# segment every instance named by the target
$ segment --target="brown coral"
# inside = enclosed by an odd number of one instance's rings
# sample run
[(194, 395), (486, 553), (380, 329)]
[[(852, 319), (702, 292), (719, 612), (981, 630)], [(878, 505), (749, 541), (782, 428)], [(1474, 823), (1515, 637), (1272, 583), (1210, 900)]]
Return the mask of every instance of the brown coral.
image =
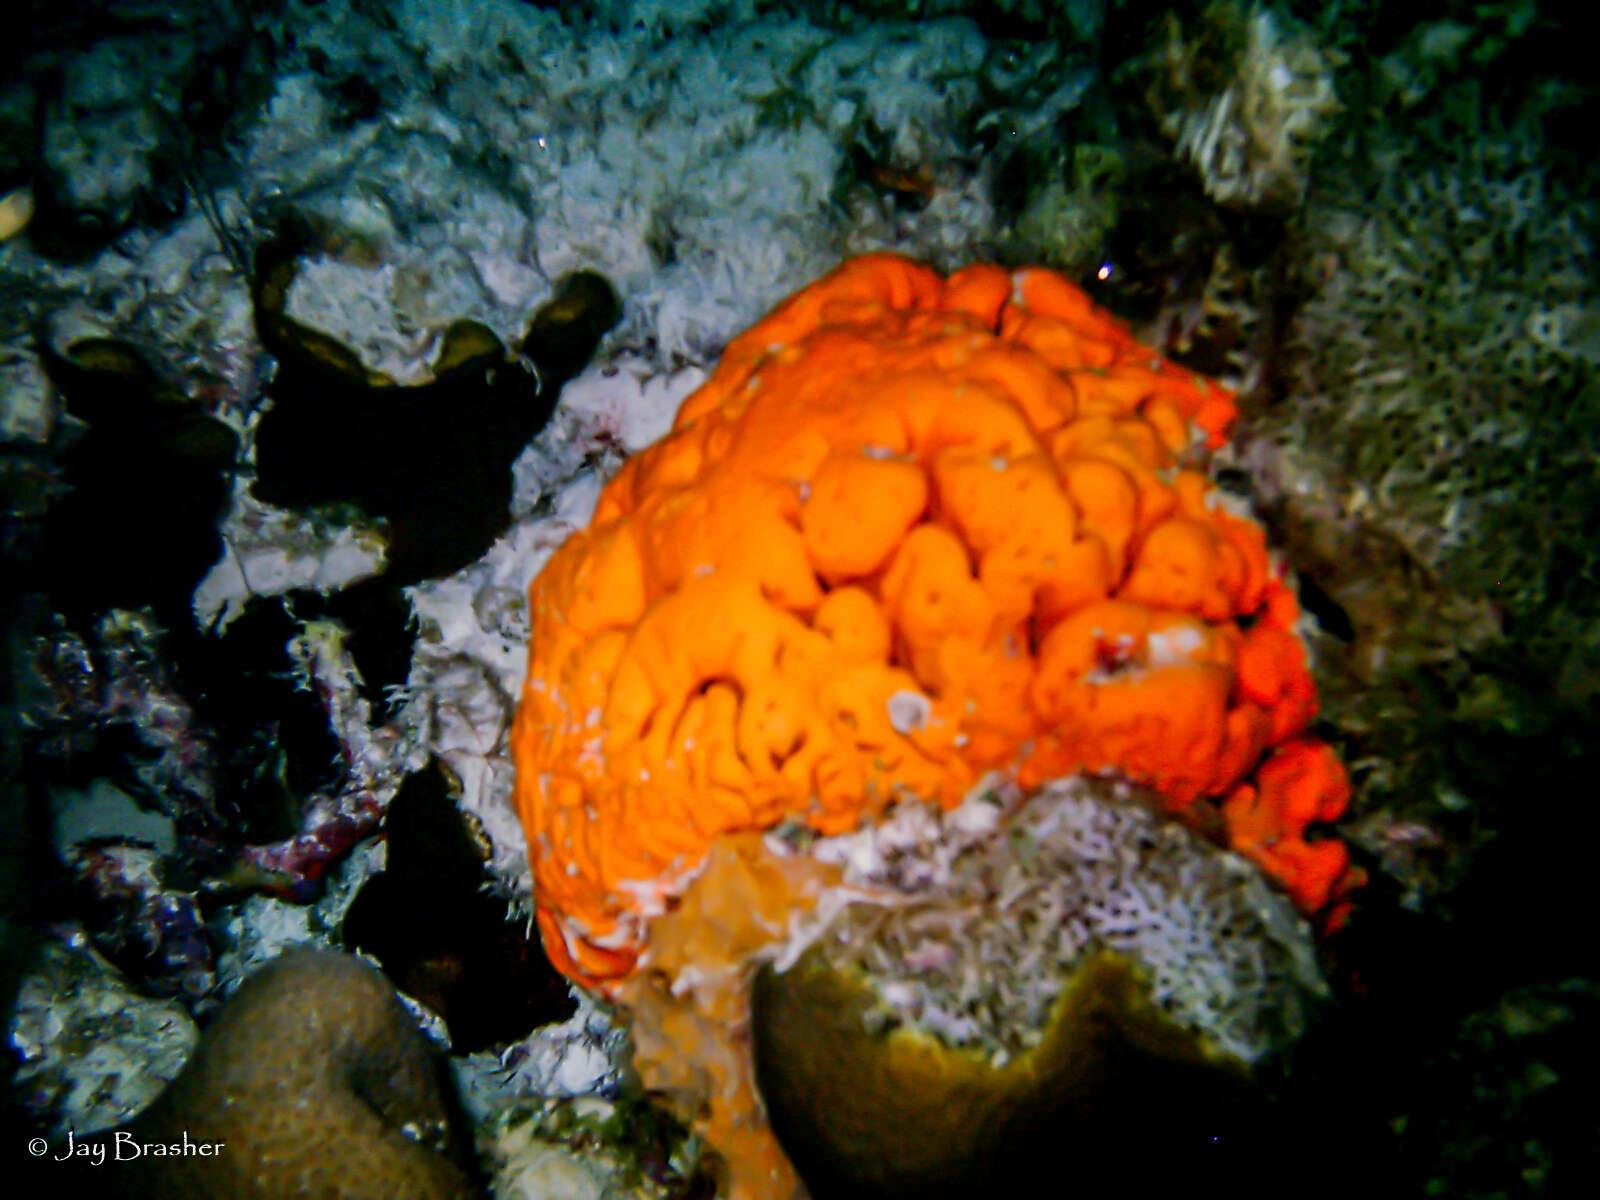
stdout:
[[(295, 1196), (347, 1200), (408, 1197), (414, 1200), (466, 1200), (477, 1193), (451, 1144), (447, 1107), (426, 1041), (381, 973), (351, 955), (297, 948), (286, 953), (246, 981), (220, 1012), (182, 1073), (154, 1103), (116, 1135), (113, 1187), (126, 1200), (230, 1197), (234, 1200), (277, 1200)], [(182, 1149), (203, 1142), (210, 1152)]]

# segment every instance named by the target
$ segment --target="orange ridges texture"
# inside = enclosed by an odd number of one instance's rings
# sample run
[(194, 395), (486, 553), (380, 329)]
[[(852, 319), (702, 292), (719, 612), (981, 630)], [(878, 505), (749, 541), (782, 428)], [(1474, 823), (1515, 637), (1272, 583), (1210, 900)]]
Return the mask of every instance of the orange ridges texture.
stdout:
[(574, 979), (600, 985), (628, 974), (642, 947), (644, 920), (665, 910), (719, 834), (797, 820), (827, 835), (852, 829), (905, 793), (953, 807), (987, 769), (1013, 770), (1026, 786), (1079, 771), (1116, 772), (1153, 787), (1274, 875), (1308, 912), (1330, 912), (1355, 882), (1342, 842), (1306, 839), (1307, 827), (1342, 813), (1349, 790), (1337, 758), (1303, 732), (1316, 707), (1292, 593), (1271, 564), (1261, 528), (1226, 508), (1204, 472), (1205, 448), (1220, 446), (1235, 412), (1232, 394), (1145, 349), (1070, 282), (1050, 271), (974, 266), (946, 278), (908, 259), (882, 253), (852, 260), (789, 299), (730, 345), (713, 377), (683, 404), (672, 434), (630, 460), (605, 489), (590, 527), (565, 543), (531, 586), (530, 668), (515, 723), (516, 803), (530, 841), (540, 925), (550, 957)]

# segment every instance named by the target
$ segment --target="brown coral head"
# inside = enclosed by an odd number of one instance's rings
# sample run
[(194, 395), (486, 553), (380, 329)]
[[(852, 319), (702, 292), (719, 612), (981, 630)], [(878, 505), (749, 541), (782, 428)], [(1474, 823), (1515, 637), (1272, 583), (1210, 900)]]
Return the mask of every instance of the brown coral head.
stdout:
[[(462, 1165), (437, 1067), (423, 1034), (380, 972), (352, 955), (300, 947), (287, 952), (244, 982), (204, 1034), (190, 1062), (162, 1095), (120, 1133), (126, 1144), (157, 1148), (118, 1162), (115, 1176), (120, 1196), (156, 1200), (269, 1200), (314, 1196), (337, 1200), (367, 1200), (404, 1195), (432, 1200), (466, 1200), (477, 1193)], [(182, 1152), (171, 1147), (205, 1143), (212, 1152)]]

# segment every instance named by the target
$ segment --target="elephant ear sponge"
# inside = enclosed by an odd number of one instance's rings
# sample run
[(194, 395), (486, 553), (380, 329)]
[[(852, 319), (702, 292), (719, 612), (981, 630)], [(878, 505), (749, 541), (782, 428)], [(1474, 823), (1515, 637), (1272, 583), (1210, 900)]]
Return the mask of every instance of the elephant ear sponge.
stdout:
[(713, 377), (683, 404), (670, 435), (629, 461), (603, 492), (591, 525), (560, 548), (530, 588), (530, 666), (513, 733), (517, 805), (531, 845), (540, 925), (553, 962), (584, 984), (611, 985), (628, 976), (646, 942), (646, 926), (680, 895), (719, 836), (797, 822), (826, 837), (853, 830), (905, 796), (953, 809), (986, 771), (1003, 770), (1026, 789), (1080, 772), (1116, 775), (1151, 788), (1165, 806), (1226, 839), (1277, 879), (1307, 913), (1336, 910), (1353, 879), (1340, 842), (1306, 839), (1309, 825), (1338, 816), (1348, 791), (1336, 759), (1302, 734), (1316, 707), (1292, 593), (1270, 563), (1261, 528), (1227, 504), (1205, 475), (1205, 451), (1221, 444), (1236, 409), (1224, 388), (1161, 360), (1061, 276), (978, 265), (946, 277), (905, 258), (879, 253), (850, 261), (784, 303), (730, 345)]

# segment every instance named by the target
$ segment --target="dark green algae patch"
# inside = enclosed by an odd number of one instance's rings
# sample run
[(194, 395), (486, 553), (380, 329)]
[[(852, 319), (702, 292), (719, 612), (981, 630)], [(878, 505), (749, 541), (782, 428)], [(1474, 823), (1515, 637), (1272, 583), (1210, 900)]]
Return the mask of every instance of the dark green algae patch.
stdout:
[(595, 272), (578, 272), (559, 280), (554, 297), (536, 313), (520, 343), (508, 349), (491, 329), (473, 321), (457, 321), (444, 333), (430, 381), (405, 387), (366, 367), (355, 353), (334, 338), (295, 321), (285, 311), (299, 256), (315, 246), (314, 232), (291, 225), (258, 248), (253, 275), (253, 302), (258, 335), (277, 361), (277, 372), (267, 390), (271, 402), (256, 431), (254, 496), (265, 502), (287, 508), (350, 506), (388, 526), (386, 581), (394, 587), (451, 574), (478, 559), (507, 527), (513, 488), (511, 464), (551, 417), (562, 386), (583, 369), (604, 335), (621, 317), (621, 303), (609, 282)]
[(66, 412), (84, 424), (81, 433), (60, 452), (60, 465), (70, 489), (50, 506), (43, 523), (39, 568), (43, 586), (60, 609), (74, 615), (149, 605), (169, 628), (186, 622), (192, 592), (223, 550), (216, 524), (225, 510), (239, 450), (237, 434), (174, 386), (137, 348), (113, 338), (87, 338), (58, 350), (42, 337), (38, 349), (47, 374), (62, 396)]

